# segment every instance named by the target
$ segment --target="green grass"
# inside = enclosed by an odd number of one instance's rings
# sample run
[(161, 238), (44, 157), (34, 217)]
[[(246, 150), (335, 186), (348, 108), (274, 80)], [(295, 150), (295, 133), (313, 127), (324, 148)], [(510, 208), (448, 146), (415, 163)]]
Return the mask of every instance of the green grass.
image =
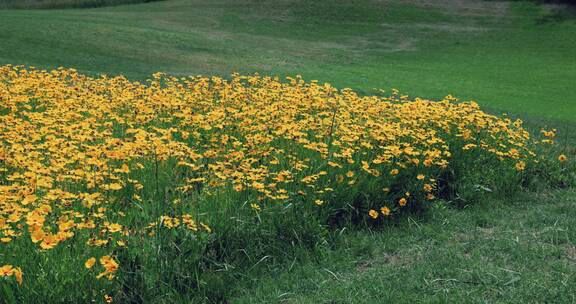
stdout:
[(293, 0), (289, 1), (173, 0), (145, 4), (92, 9), (53, 11), (0, 10), (0, 63), (24, 64), (45, 67), (67, 66), (91, 73), (125, 74), (130, 77), (142, 79), (159, 70), (179, 75), (200, 74), (214, 74), (227, 75), (234, 71), (284, 75), (303, 74), (306, 78), (329, 82), (339, 87), (350, 87), (368, 93), (381, 89), (397, 88), (410, 95), (434, 98), (452, 94), (463, 99), (473, 99), (494, 110), (569, 121), (576, 121), (576, 94), (572, 87), (576, 75), (576, 23), (570, 19), (553, 22), (546, 18), (550, 13), (535, 4), (457, 0), (438, 2), (428, 7), (413, 2), (357, 0), (352, 2), (342, 0), (326, 2)]
[(43, 9), (66, 8), (89, 8), (105, 6), (109, 6), (127, 4), (132, 4), (146, 2), (157, 1), (159, 0), (0, 0), (0, 8), (3, 9), (9, 8), (14, 9)]
[(246, 279), (249, 288), (240, 291), (231, 303), (574, 303), (576, 291), (576, 216), (574, 191), (554, 191), (537, 194), (522, 195), (511, 200), (484, 202), (459, 211), (440, 204), (427, 217), (409, 217), (401, 219), (397, 225), (371, 232), (361, 231), (345, 232), (336, 249), (325, 252), (314, 261), (302, 264), (266, 265), (266, 260), (257, 266), (265, 270), (262, 276)]

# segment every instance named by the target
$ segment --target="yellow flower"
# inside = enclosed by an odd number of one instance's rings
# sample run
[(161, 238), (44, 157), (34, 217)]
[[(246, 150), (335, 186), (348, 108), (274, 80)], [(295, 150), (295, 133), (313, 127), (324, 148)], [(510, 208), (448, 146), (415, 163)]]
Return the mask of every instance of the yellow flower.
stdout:
[(408, 203), (407, 202), (406, 198), (401, 198), (399, 201), (399, 204), (400, 206), (404, 206)]
[(261, 207), (257, 204), (255, 203), (251, 203), (251, 205), (250, 205), (252, 209), (258, 212), (261, 211)]
[(113, 298), (110, 296), (106, 294), (105, 296), (104, 294), (104, 299), (106, 303), (111, 303), (113, 302)]
[(418, 180), (423, 180), (425, 177), (426, 176), (422, 174), (418, 174), (417, 177)]
[(384, 206), (383, 208), (382, 206), (380, 210), (383, 215), (388, 216), (390, 215), (391, 211), (388, 207)]
[(15, 276), (16, 280), (19, 285), (22, 285), (23, 281), (23, 274), (20, 268), (18, 267), (14, 269), (13, 274)]
[(40, 245), (41, 248), (45, 250), (51, 249), (55, 247), (60, 241), (57, 236), (58, 235), (47, 234), (43, 239)]
[(324, 201), (322, 200), (317, 199), (313, 202), (317, 205), (320, 206), (324, 204)]
[(397, 169), (392, 169), (390, 172), (391, 175), (397, 175), (399, 172), (399, 170)]
[(14, 269), (12, 265), (5, 265), (1, 267), (0, 268), (0, 277), (11, 276), (13, 273)]
[(560, 162), (564, 162), (568, 160), (567, 159), (566, 155), (562, 154), (560, 155), (559, 155), (558, 159)]
[(21, 269), (18, 267), (14, 267), (11, 265), (5, 265), (1, 267), (0, 268), (0, 278), (3, 277), (15, 276), (16, 282), (20, 285), (22, 285), (23, 281), (23, 275)]
[(118, 262), (117, 262), (111, 257), (107, 255), (101, 257), (99, 261), (100, 263), (104, 268), (105, 269), (102, 273), (98, 274), (97, 279), (99, 279), (104, 276), (107, 276), (110, 281), (114, 278), (114, 273), (118, 270), (119, 266)]
[(121, 190), (123, 188), (122, 184), (118, 183), (111, 183), (113, 184), (104, 185), (104, 189), (111, 190)]
[(113, 224), (109, 224), (107, 228), (110, 233), (113, 233), (118, 232), (122, 230), (122, 225), (121, 225), (117, 223), (111, 223)]
[(378, 216), (378, 212), (372, 209), (368, 211), (370, 212), (368, 213), (371, 218), (376, 219)]
[(524, 161), (520, 161), (516, 163), (515, 167), (517, 171), (521, 171), (525, 170), (526, 166), (525, 162)]
[(94, 257), (87, 259), (84, 265), (85, 265), (85, 268), (89, 269), (93, 267), (96, 262), (96, 259)]
[(207, 225), (203, 223), (200, 223), (200, 225), (207, 233), (211, 233), (212, 231), (212, 229)]

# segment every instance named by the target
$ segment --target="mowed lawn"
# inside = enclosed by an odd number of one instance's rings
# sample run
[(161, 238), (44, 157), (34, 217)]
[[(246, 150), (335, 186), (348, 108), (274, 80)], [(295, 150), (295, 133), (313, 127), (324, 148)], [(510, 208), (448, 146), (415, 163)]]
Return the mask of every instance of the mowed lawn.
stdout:
[[(576, 20), (530, 3), (462, 0), (425, 1), (359, 0), (310, 1), (298, 0), (169, 0), (155, 3), (79, 10), (0, 10), (0, 64), (21, 64), (47, 68), (63, 66), (94, 74), (122, 74), (140, 81), (158, 70), (177, 75), (228, 75), (233, 72), (287, 75), (301, 74), (305, 77), (372, 94), (397, 88), (409, 95), (436, 98), (449, 94), (468, 100), (476, 100), (485, 108), (527, 118), (533, 127), (546, 124), (558, 126), (562, 152), (574, 158), (576, 135), (570, 133), (576, 124)], [(345, 229), (335, 232), (335, 239), (313, 251), (300, 251), (293, 261), (278, 263), (270, 256), (255, 260), (243, 269), (222, 269), (237, 273), (237, 285), (222, 287), (230, 291), (229, 303), (576, 303), (576, 191), (572, 188), (525, 193), (507, 198), (489, 198), (477, 204), (465, 204), (455, 207), (449, 202), (441, 202), (426, 214), (402, 217), (396, 222), (376, 231)]]
[(409, 95), (436, 98), (451, 94), (466, 100), (475, 100), (489, 109), (561, 121), (576, 121), (576, 51), (576, 24), (571, 16), (556, 16), (554, 12), (530, 3), (460, 0), (427, 1), (421, 0), (402, 1), (384, 0), (328, 1), (171, 0), (144, 4), (80, 10), (0, 10), (0, 63), (22, 64), (48, 68), (60, 66), (71, 67), (90, 73), (124, 74), (135, 79), (144, 79), (154, 72), (162, 71), (178, 75), (214, 74), (227, 75), (234, 71), (284, 75), (302, 74), (306, 78), (331, 83), (338, 87), (350, 87), (369, 94), (396, 88)]

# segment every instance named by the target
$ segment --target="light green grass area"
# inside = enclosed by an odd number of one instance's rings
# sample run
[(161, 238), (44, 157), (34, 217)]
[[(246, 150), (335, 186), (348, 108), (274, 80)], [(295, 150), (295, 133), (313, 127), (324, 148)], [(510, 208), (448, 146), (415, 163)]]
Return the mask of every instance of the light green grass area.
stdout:
[(179, 75), (202, 74), (226, 75), (235, 71), (285, 75), (303, 74), (305, 78), (329, 82), (339, 87), (350, 87), (368, 93), (396, 88), (409, 95), (435, 98), (451, 94), (461, 98), (477, 100), (482, 105), (496, 110), (576, 122), (576, 94), (573, 88), (576, 76), (576, 23), (572, 20), (555, 20), (546, 9), (533, 4), (455, 0), (402, 2), (389, 0), (323, 1), (288, 1), (175, 0), (144, 4), (80, 10), (20, 11), (0, 10), (0, 63), (24, 64), (45, 67), (67, 66), (91, 73), (125, 74), (129, 77), (144, 79), (157, 70)]

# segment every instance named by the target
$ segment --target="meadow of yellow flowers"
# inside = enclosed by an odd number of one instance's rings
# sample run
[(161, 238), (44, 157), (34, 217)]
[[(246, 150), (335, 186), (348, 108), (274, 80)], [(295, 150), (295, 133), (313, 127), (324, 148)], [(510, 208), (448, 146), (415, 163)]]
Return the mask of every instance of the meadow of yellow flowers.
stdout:
[[(76, 256), (69, 266), (99, 282), (111, 282), (101, 293), (114, 293), (113, 282), (123, 276), (123, 260), (117, 256), (125, 249), (146, 250), (145, 242), (158, 239), (161, 233), (179, 233), (204, 244), (213, 240), (229, 226), (244, 220), (257, 227), (263, 217), (286, 216), (287, 207), (297, 211), (304, 217), (318, 217), (325, 225), (347, 216), (351, 222), (380, 225), (404, 212), (424, 208), (449, 191), (450, 172), (457, 168), (497, 167), (501, 175), (519, 185), (527, 171), (541, 161), (533, 148), (536, 142), (523, 127), (521, 121), (487, 114), (474, 102), (458, 102), (450, 96), (440, 101), (407, 98), (394, 91), (388, 96), (361, 96), (349, 89), (338, 90), (327, 84), (305, 81), (298, 77), (281, 80), (269, 77), (232, 75), (229, 79), (214, 77), (172, 77), (158, 73), (146, 82), (135, 82), (122, 77), (90, 77), (69, 69), (43, 70), (11, 65), (0, 67), (0, 277), (14, 281), (13, 288), (25, 288), (40, 271), (35, 260), (62, 246), (74, 248)], [(555, 131), (544, 131), (544, 143), (551, 143)], [(566, 156), (562, 155), (557, 160), (567, 162)], [(106, 294), (106, 302), (113, 298)]]

